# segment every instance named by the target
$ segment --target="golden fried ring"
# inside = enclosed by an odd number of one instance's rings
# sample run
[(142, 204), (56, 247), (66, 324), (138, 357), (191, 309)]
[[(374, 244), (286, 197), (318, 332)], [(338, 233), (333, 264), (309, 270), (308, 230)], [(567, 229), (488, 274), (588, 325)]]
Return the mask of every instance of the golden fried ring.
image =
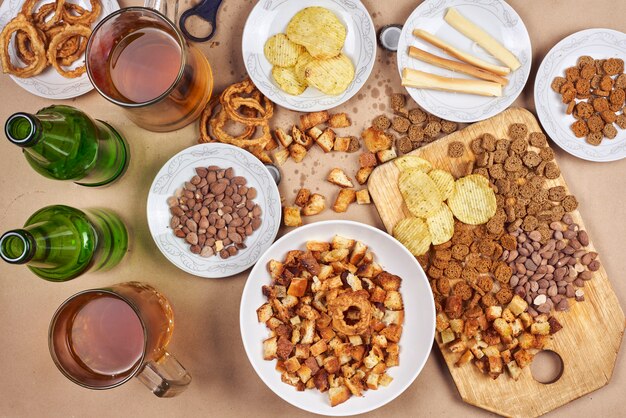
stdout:
[[(36, 27), (44, 31), (48, 30), (55, 25), (60, 22), (61, 18), (63, 17), (65, 0), (56, 0), (56, 3), (48, 3), (41, 6), (36, 13), (32, 15), (34, 22)], [(46, 19), (52, 11), (54, 13), (50, 19), (46, 21)]]
[(24, 4), (22, 6), (21, 13), (28, 18), (31, 18), (34, 11), (33, 12), (34, 7), (38, 1), (39, 0), (26, 0)]
[[(243, 98), (239, 97), (233, 98), (228, 97), (221, 101), (223, 106), (227, 109), (231, 118), (235, 121), (245, 124), (261, 125), (267, 122), (273, 115), (273, 103), (266, 97), (261, 94), (261, 100), (256, 101), (251, 98)], [(237, 110), (242, 105), (254, 108), (262, 114), (258, 117), (252, 117), (254, 118), (245, 117), (238, 113)], [(241, 104), (238, 106), (234, 105), (236, 100)], [(263, 108), (263, 111), (258, 110)], [(261, 103), (263, 101), (263, 106)]]
[[(90, 0), (91, 10), (88, 10), (76, 4), (70, 3), (66, 3), (63, 12), (63, 20), (69, 23), (74, 24), (78, 24), (91, 25), (97, 19), (101, 12), (101, 3), (97, 0)], [(76, 12), (76, 15), (72, 14), (72, 12)]]
[[(30, 48), (30, 41), (26, 33), (22, 30), (18, 30), (15, 37), (15, 50), (16, 54), (21, 61), (28, 65), (32, 63), (35, 59), (34, 55)], [(42, 30), (36, 29), (40, 37), (44, 42), (44, 46), (47, 42), (47, 38)]]
[(85, 72), (85, 64), (72, 70), (65, 70), (61, 67), (62, 63), (58, 60), (56, 56), (58, 48), (67, 40), (74, 36), (79, 36), (85, 38), (85, 43), (91, 34), (91, 30), (89, 27), (81, 25), (70, 25), (63, 30), (52, 37), (48, 46), (47, 57), (53, 67), (63, 76), (67, 78), (77, 78)]
[(231, 103), (231, 102), (235, 97), (233, 96), (244, 94), (252, 94), (251, 98), (260, 104), (262, 97), (250, 79), (246, 79), (241, 82), (233, 84), (225, 89), (220, 96), (220, 100), (222, 107), (226, 109), (232, 119), (243, 124), (263, 125), (273, 114), (273, 106), (271, 102), (266, 99), (264, 113), (261, 117), (245, 117), (238, 114)]
[[(367, 291), (348, 291), (337, 296), (328, 303), (333, 329), (346, 335), (359, 335), (363, 334), (369, 329), (371, 320), (371, 305), (368, 299), (368, 295)], [(345, 313), (352, 307), (359, 309), (359, 319), (354, 325), (348, 325), (345, 320)]]
[[(217, 113), (216, 117), (211, 119), (209, 123), (213, 133), (219, 142), (230, 144), (243, 148), (246, 148), (254, 146), (265, 146), (271, 139), (269, 124), (262, 125), (263, 133), (261, 137), (252, 139), (245, 138), (247, 133), (234, 137), (225, 132), (223, 128), (228, 119), (228, 114), (223, 108)], [(251, 127), (256, 128), (256, 125)]]
[[(61, 65), (66, 66), (70, 65), (80, 57), (86, 48), (87, 42), (81, 42), (82, 38), (79, 36), (73, 36), (63, 43), (62, 43), (57, 51), (57, 58), (61, 58)], [(69, 25), (66, 23), (62, 23), (54, 26), (45, 32), (46, 39), (51, 39), (58, 33), (62, 32)]]
[[(22, 78), (31, 77), (40, 73), (47, 67), (45, 44), (41, 38), (36, 28), (24, 15), (20, 13), (4, 27), (0, 35), (0, 41), (2, 44), (0, 50), (0, 62), (3, 68), (3, 72), (15, 75)], [(34, 54), (34, 61), (22, 68), (14, 66), (10, 59), (8, 48), (11, 36), (15, 31), (23, 31), (29, 39), (32, 53)]]

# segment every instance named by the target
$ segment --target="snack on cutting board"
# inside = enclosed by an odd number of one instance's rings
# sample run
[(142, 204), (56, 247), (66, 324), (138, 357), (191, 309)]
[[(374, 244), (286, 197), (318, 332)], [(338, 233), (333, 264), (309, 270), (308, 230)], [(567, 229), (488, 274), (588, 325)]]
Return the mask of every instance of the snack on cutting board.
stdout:
[(399, 343), (402, 333), (404, 318), (403, 298), (400, 290), (402, 279), (385, 271), (374, 260), (374, 255), (364, 243), (336, 235), (331, 242), (307, 241), (306, 251), (290, 250), (283, 261), (272, 260), (267, 264), (272, 283), (261, 288), (268, 301), (257, 309), (258, 321), (266, 324), (271, 333), (263, 343), (264, 360), (277, 360), (276, 370), (281, 374), (281, 380), (301, 391), (312, 388), (328, 394), (331, 407), (347, 401), (351, 396), (366, 396), (364, 392), (391, 384), (393, 378), (387, 374), (387, 369), (399, 365)]
[(346, 90), (354, 78), (355, 72), (354, 66), (351, 60), (341, 52), (343, 48), (347, 33), (346, 28), (334, 13), (324, 7), (308, 7), (298, 12), (290, 21), (286, 28), (285, 34), (281, 33), (274, 35), (267, 40), (264, 47), (264, 54), (268, 61), (273, 65), (272, 76), (277, 85), (284, 91), (291, 95), (300, 95), (310, 86), (316, 88), (326, 95), (339, 95)]
[(438, 37), (422, 29), (414, 29), (413, 35), (439, 48), (445, 53), (461, 61), (456, 61), (440, 57), (412, 46), (409, 47), (409, 56), (435, 66), (472, 76), (476, 79), (454, 78), (441, 76), (408, 68), (404, 68), (402, 72), (402, 86), (430, 89), (497, 97), (502, 95), (502, 88), (508, 84), (508, 80), (502, 77), (520, 68), (521, 64), (517, 58), (497, 40), (477, 25), (466, 18), (455, 8), (449, 7), (444, 17), (445, 21), (462, 34), (479, 45), (505, 66), (495, 65), (456, 48)]
[(626, 129), (626, 115), (624, 111), (624, 107), (626, 96), (626, 75), (624, 71), (624, 61), (618, 58), (600, 59), (594, 59), (589, 56), (582, 56), (577, 59), (577, 66), (565, 69), (565, 77), (555, 77), (551, 85), (551, 89), (562, 96), (562, 101), (566, 106), (566, 114), (571, 115), (577, 120), (570, 127), (577, 138), (585, 137), (586, 142), (591, 145), (597, 146), (601, 144), (604, 138), (614, 139), (618, 133), (614, 123), (621, 129)]
[[(71, 70), (67, 68), (80, 59), (84, 54), (91, 31), (90, 26), (97, 20), (102, 8), (99, 0), (91, 0), (91, 11), (76, 4), (67, 3), (63, 0), (56, 0), (51, 3), (43, 4), (35, 11), (36, 0), (26, 0), (17, 16), (5, 25), (0, 35), (0, 62), (4, 72), (23, 78), (28, 78), (38, 75), (50, 65), (54, 67), (58, 73), (67, 78), (76, 78), (85, 73), (85, 64)], [(18, 58), (25, 66), (17, 65), (11, 61), (8, 48), (14, 33), (15, 34), (13, 47)]]

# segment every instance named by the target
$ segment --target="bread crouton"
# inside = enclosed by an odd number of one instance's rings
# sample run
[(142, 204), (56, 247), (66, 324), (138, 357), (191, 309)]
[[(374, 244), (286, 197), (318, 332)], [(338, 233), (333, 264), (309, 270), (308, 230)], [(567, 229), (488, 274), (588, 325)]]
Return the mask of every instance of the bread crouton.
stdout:
[(362, 185), (366, 184), (368, 179), (374, 168), (372, 167), (362, 167), (357, 171), (356, 178), (357, 182)]
[(301, 144), (293, 143), (289, 148), (289, 153), (292, 159), (297, 163), (301, 162), (303, 160), (307, 153), (307, 149), (303, 146)]
[(335, 140), (333, 148), (334, 151), (343, 152), (347, 152), (350, 146), (351, 138), (353, 137), (335, 137)]
[(350, 390), (346, 386), (342, 385), (335, 388), (329, 388), (329, 395), (330, 403), (332, 407), (336, 406), (346, 401), (350, 398), (351, 394)]
[(298, 192), (295, 199), (294, 204), (298, 206), (303, 207), (306, 205), (309, 200), (310, 194), (310, 190), (306, 188), (301, 188)]
[(308, 285), (308, 280), (304, 278), (298, 278), (296, 277), (291, 280), (287, 293), (292, 296), (298, 297), (302, 297), (305, 293)]
[(362, 132), (361, 136), (363, 139), (366, 147), (369, 151), (373, 153), (385, 150), (390, 148), (392, 144), (392, 138), (388, 135), (382, 131), (373, 127), (370, 127)]
[(524, 349), (519, 349), (521, 350), (516, 351), (514, 355), (515, 360), (517, 364), (520, 368), (524, 368), (525, 367), (531, 363), (534, 357), (534, 355), (528, 351)]
[(273, 315), (273, 311), (271, 305), (268, 303), (266, 303), (257, 309), (257, 314), (258, 322), (263, 323), (267, 322)]
[(361, 168), (366, 167), (374, 167), (379, 164), (378, 163), (376, 156), (374, 153), (369, 152), (367, 153), (362, 153), (359, 157), (359, 163)]
[(343, 113), (339, 113), (331, 115), (328, 121), (328, 125), (333, 128), (343, 128), (351, 126), (351, 121), (347, 115), (348, 114), (341, 112)]
[(297, 207), (284, 207), (284, 225), (287, 226), (297, 227), (302, 225), (302, 220), (300, 214), (300, 208), (296, 206)]
[(272, 154), (272, 157), (274, 162), (277, 166), (281, 166), (286, 162), (290, 155), (290, 150), (286, 148), (277, 151)]
[(461, 355), (455, 364), (455, 366), (459, 367), (470, 362), (470, 361), (474, 359), (474, 355), (472, 354), (471, 350), (468, 349)]
[(306, 249), (313, 252), (322, 252), (330, 250), (330, 243), (326, 242), (318, 241), (307, 241), (306, 245)]
[(528, 303), (518, 295), (516, 294), (509, 303), (507, 307), (515, 316), (518, 316), (522, 314), (527, 309), (528, 305)]
[(386, 150), (379, 151), (376, 153), (377, 157), (381, 164), (394, 159), (397, 158), (397, 153), (394, 147), (391, 148)]
[(277, 339), (276, 337), (272, 337), (263, 341), (263, 358), (266, 360), (271, 360), (276, 358), (277, 356)]
[[(350, 255), (349, 262), (354, 265), (356, 265), (362, 260), (366, 253), (368, 248), (364, 243), (360, 241), (355, 241), (354, 246)], [(357, 193), (357, 200), (358, 198), (358, 191)]]
[(350, 204), (356, 200), (356, 191), (353, 189), (341, 189), (334, 203), (332, 208), (335, 212), (340, 213), (346, 212)]
[(403, 310), (403, 302), (401, 294), (397, 291), (387, 291), (385, 299), (384, 305), (387, 309), (394, 310)]
[(291, 144), (293, 142), (293, 138), (292, 136), (287, 134), (282, 128), (277, 128), (275, 131), (275, 136), (284, 148), (288, 148)]
[(328, 181), (341, 187), (354, 187), (352, 182), (342, 169), (338, 168), (333, 168), (330, 172), (327, 177), (327, 181)]
[(312, 138), (307, 135), (296, 126), (294, 126), (293, 125), (291, 134), (293, 138), (294, 143), (301, 145), (307, 149), (308, 150), (313, 144), (313, 138)]
[(300, 115), (300, 126), (303, 130), (307, 130), (315, 126), (319, 125), (328, 121), (329, 119), (329, 113), (326, 111), (317, 111), (319, 112), (314, 112), (306, 114)]
[(266, 151), (271, 151), (279, 147), (278, 141), (273, 137), (270, 137), (270, 139), (263, 149)]
[(323, 133), (316, 138), (315, 141), (325, 153), (327, 153), (333, 150), (335, 139), (335, 133), (332, 129), (328, 128), (323, 131)]
[(328, 348), (327, 343), (324, 339), (320, 339), (319, 341), (314, 344), (310, 347), (310, 352), (312, 356), (316, 357), (321, 354), (327, 351)]
[(357, 204), (362, 205), (370, 204), (371, 202), (370, 195), (368, 189), (363, 189), (356, 192), (356, 196)]
[(506, 362), (507, 369), (510, 375), (513, 379), (517, 381), (521, 375), (522, 371), (521, 370), (518, 366), (516, 362), (514, 360), (507, 363)]
[(323, 131), (320, 129), (316, 127), (311, 127), (307, 132), (308, 135), (315, 140), (321, 135), (322, 135)]
[(316, 215), (322, 212), (326, 207), (326, 200), (324, 196), (316, 193), (311, 195), (307, 203), (302, 210), (302, 214), (305, 216), (311, 216)]
[(531, 330), (531, 334), (538, 335), (549, 335), (550, 333), (550, 326), (548, 322), (537, 323), (537, 322), (532, 324), (530, 328)]

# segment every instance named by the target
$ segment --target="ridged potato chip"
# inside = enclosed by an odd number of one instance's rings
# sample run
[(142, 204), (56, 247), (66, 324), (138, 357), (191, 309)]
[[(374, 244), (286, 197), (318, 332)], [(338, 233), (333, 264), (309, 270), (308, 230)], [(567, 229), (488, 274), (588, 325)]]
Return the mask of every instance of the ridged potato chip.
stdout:
[(289, 22), (285, 31), (290, 40), (305, 47), (312, 56), (319, 59), (325, 59), (337, 56), (341, 52), (346, 38), (347, 32), (345, 27), (333, 12), (323, 7), (308, 7), (298, 12)]
[(315, 59), (307, 52), (305, 50), (298, 58), (295, 65), (295, 69), (296, 75), (299, 81), (304, 84), (309, 84), (306, 82), (305, 71), (306, 65)]
[(443, 201), (440, 193), (435, 183), (429, 176), (418, 169), (412, 169), (401, 174), (399, 180), (399, 188), (404, 199), (406, 205), (410, 212), (415, 216), (426, 218), (434, 214), (442, 204)]
[(308, 84), (316, 88), (325, 94), (332, 95), (338, 95), (344, 92), (352, 81), (355, 74), (354, 66), (351, 60), (343, 54), (331, 58), (322, 60), (314, 59), (305, 66), (305, 78)]
[(286, 67), (274, 66), (272, 69), (272, 75), (275, 81), (282, 90), (291, 95), (299, 95), (303, 93), (307, 88), (307, 84), (301, 83), (296, 74), (294, 67)]
[(448, 200), (448, 205), (455, 217), (464, 223), (472, 225), (478, 225), (486, 223), (489, 219), (495, 215), (497, 205), (494, 191), (489, 187), (489, 182), (484, 176), (473, 174), (456, 180), (454, 190)]
[(432, 244), (436, 245), (444, 243), (448, 241), (453, 237), (454, 231), (454, 221), (452, 213), (446, 204), (442, 204), (438, 210), (432, 215), (426, 219), (429, 230), (431, 236)]
[(267, 40), (264, 46), (264, 53), (266, 57), (271, 64), (283, 67), (291, 67), (295, 65), (299, 56), (306, 51), (304, 47), (291, 41), (284, 33), (278, 33)]
[(428, 161), (419, 157), (412, 155), (405, 155), (394, 160), (394, 163), (401, 172), (406, 171), (413, 169), (417, 169), (425, 173), (430, 172), (432, 168), (432, 164)]
[(447, 171), (438, 169), (434, 169), (428, 172), (429, 177), (433, 180), (437, 187), (440, 193), (443, 200), (447, 200), (453, 192), (454, 188), (455, 181), (453, 176)]
[(429, 250), (431, 243), (431, 236), (427, 225), (421, 218), (410, 217), (412, 218), (406, 218), (398, 222), (393, 229), (393, 236), (401, 243), (415, 256), (420, 256), (424, 254)]

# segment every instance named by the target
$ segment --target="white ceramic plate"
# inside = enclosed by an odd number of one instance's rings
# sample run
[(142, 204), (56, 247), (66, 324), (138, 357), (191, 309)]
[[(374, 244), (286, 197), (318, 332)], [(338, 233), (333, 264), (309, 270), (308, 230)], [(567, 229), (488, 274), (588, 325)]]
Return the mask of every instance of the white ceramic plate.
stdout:
[[(371, 73), (376, 57), (376, 34), (372, 20), (367, 10), (359, 0), (261, 0), (254, 7), (247, 20), (243, 31), (242, 44), (243, 59), (249, 76), (262, 93), (275, 103), (289, 109), (304, 112), (309, 112), (329, 109), (338, 106), (353, 97), (363, 86)], [(304, 93), (298, 96), (289, 95), (278, 88), (271, 75), (272, 66), (264, 55), (264, 44), (269, 37), (285, 31), (287, 24), (298, 11), (311, 6), (319, 6), (327, 8), (337, 15), (347, 29), (346, 41), (342, 52), (351, 59), (355, 67), (355, 78), (344, 93), (336, 96), (329, 96), (312, 87), (307, 88)]]
[(618, 134), (615, 139), (609, 140), (605, 138), (599, 146), (594, 146), (587, 143), (584, 138), (576, 138), (570, 128), (571, 124), (575, 122), (574, 117), (565, 113), (566, 107), (562, 102), (561, 96), (551, 89), (552, 80), (557, 76), (564, 77), (564, 70), (569, 67), (576, 66), (578, 57), (587, 55), (597, 59), (614, 58), (620, 58), (626, 61), (626, 33), (608, 29), (589, 29), (572, 34), (555, 45), (545, 57), (539, 68), (535, 82), (534, 97), (537, 114), (544, 129), (553, 141), (568, 153), (585, 160), (600, 162), (615, 161), (626, 157), (626, 130), (617, 128)]
[[(62, 76), (53, 68), (49, 66), (43, 72), (36, 76), (29, 78), (21, 78), (11, 75), (10, 76), (16, 83), (29, 92), (38, 96), (50, 99), (66, 99), (76, 97), (91, 91), (93, 87), (86, 73), (76, 78), (66, 78)], [(3, 27), (18, 14), (25, 0), (5, 0), (0, 6), (0, 27)], [(91, 27), (94, 28), (99, 21), (109, 14), (120, 8), (117, 0), (101, 0), (102, 6), (101, 14)], [(69, 2), (75, 3), (86, 9), (91, 9), (89, 0), (66, 0)], [(12, 62), (17, 63), (19, 62), (14, 50), (12, 41), (9, 47), (9, 52)], [(84, 64), (84, 59), (82, 58), (70, 67), (72, 69)], [(50, 1), (42, 0), (36, 4), (34, 10), (37, 10), (39, 6)]]
[[(284, 400), (297, 407), (313, 413), (332, 416), (344, 416), (364, 413), (380, 407), (393, 400), (407, 389), (420, 373), (431, 351), (435, 328), (435, 310), (432, 294), (425, 273), (410, 252), (391, 236), (376, 228), (352, 221), (325, 221), (311, 224), (298, 228), (276, 241), (268, 251), (262, 255), (248, 277), (242, 296), (240, 311), (240, 325), (243, 343), (248, 357), (258, 375), (268, 387)], [(403, 278), (401, 289), (405, 308), (405, 322), (400, 344), (400, 365), (389, 369), (388, 374), (394, 378), (388, 387), (365, 391), (363, 397), (352, 397), (344, 403), (334, 407), (329, 406), (328, 394), (313, 390), (298, 391), (293, 387), (282, 382), (280, 373), (275, 370), (276, 360), (264, 361), (262, 353), (262, 342), (269, 337), (266, 325), (257, 321), (256, 309), (267, 301), (261, 290), (262, 285), (270, 284), (271, 280), (265, 264), (271, 259), (283, 260), (288, 250), (304, 249), (307, 240), (330, 241), (335, 234), (363, 241), (375, 253), (375, 259), (386, 270)]]
[[(281, 207), (279, 191), (267, 168), (255, 157), (247, 151), (230, 145), (216, 143), (196, 145), (179, 152), (164, 165), (156, 176), (150, 188), (147, 205), (147, 215), (150, 232), (158, 248), (169, 261), (186, 272), (200, 277), (215, 278), (231, 276), (245, 270), (254, 264), (258, 259), (272, 244), (277, 234), (281, 218)], [(195, 167), (206, 167), (212, 165), (216, 165), (222, 168), (234, 167), (235, 175), (244, 177), (248, 180), (247, 187), (256, 187), (257, 195), (255, 201), (262, 209), (262, 226), (245, 240), (247, 248), (239, 251), (237, 255), (224, 260), (217, 256), (205, 258), (190, 252), (188, 244), (182, 239), (175, 237), (169, 225), (171, 217), (166, 200), (195, 175)]]
[(532, 51), (529, 35), (523, 22), (514, 9), (503, 0), (426, 0), (417, 7), (404, 24), (399, 43), (397, 61), (400, 73), (406, 67), (452, 78), (472, 78), (472, 77), (430, 65), (408, 56), (408, 46), (415, 46), (444, 58), (453, 59), (438, 48), (413, 36), (412, 31), (417, 28), (428, 31), (459, 49), (492, 63), (502, 65), (474, 42), (457, 31), (443, 19), (447, 8), (453, 7), (470, 20), (478, 24), (491, 35), (498, 40), (518, 58), (522, 65), (519, 69), (507, 76), (509, 83), (504, 89), (502, 97), (487, 97), (475, 95), (413, 88), (407, 88), (408, 93), (423, 109), (439, 117), (456, 122), (470, 123), (486, 119), (500, 113), (513, 103), (525, 86), (531, 69)]

